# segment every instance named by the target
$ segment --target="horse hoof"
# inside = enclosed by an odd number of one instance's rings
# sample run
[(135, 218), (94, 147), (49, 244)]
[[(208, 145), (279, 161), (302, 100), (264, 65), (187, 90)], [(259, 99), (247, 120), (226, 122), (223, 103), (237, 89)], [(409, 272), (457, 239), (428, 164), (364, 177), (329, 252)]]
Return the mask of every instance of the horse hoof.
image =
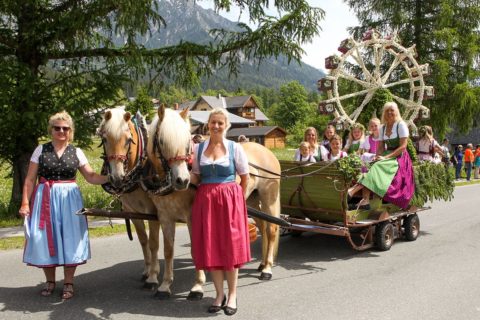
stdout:
[(170, 298), (171, 294), (168, 292), (161, 291), (157, 291), (154, 296), (156, 298), (160, 300), (167, 300)]
[(269, 273), (262, 272), (259, 278), (261, 280), (271, 280), (272, 276), (272, 275), (273, 274)]
[(152, 291), (156, 290), (158, 285), (155, 283), (149, 283), (145, 282), (143, 286), (143, 289), (147, 290)]
[(187, 297), (187, 300), (192, 301), (198, 301), (202, 299), (203, 297), (203, 292), (194, 291), (190, 291)]
[(264, 269), (264, 265), (262, 264), (260, 264), (257, 269), (258, 272), (260, 272)]
[(139, 280), (143, 282), (146, 281), (148, 279), (148, 275), (143, 274), (141, 277), (141, 280)]

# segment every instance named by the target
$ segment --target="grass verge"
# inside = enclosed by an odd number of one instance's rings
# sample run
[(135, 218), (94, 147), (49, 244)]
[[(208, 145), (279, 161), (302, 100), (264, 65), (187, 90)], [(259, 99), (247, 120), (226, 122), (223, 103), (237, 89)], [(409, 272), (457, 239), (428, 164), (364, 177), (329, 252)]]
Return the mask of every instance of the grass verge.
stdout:
[[(122, 224), (116, 224), (112, 226), (105, 226), (97, 227), (89, 229), (89, 234), (90, 238), (94, 238), (105, 237), (115, 235), (121, 233), (126, 233), (126, 226)], [(24, 245), (25, 238), (22, 236), (13, 237), (5, 238), (0, 239), (0, 250), (22, 249)], [(136, 232), (134, 227), (132, 224), (132, 232)]]

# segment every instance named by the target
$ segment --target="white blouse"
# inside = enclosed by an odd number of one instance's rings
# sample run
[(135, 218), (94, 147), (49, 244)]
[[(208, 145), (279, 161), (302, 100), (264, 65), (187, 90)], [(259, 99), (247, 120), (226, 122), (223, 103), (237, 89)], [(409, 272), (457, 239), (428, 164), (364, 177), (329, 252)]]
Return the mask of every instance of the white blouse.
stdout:
[(340, 151), (338, 155), (334, 156), (332, 154), (329, 160), (328, 156), (328, 152), (324, 155), (322, 155), (322, 157), (323, 161), (328, 162), (332, 162), (345, 157), (348, 157), (348, 154), (344, 151)]
[[(213, 164), (222, 166), (227, 167), (230, 165), (230, 160), (229, 150), (228, 146), (229, 140), (223, 138), (223, 144), (226, 150), (226, 154), (222, 157), (218, 159), (214, 160), (205, 156), (205, 150), (207, 150), (210, 140), (208, 138), (204, 143), (204, 145), (200, 159), (200, 166)], [(245, 152), (243, 148), (240, 144), (234, 142), (234, 155), (236, 171), (240, 175), (248, 174), (249, 170), (248, 159)], [(200, 176), (200, 169), (197, 158), (198, 153), (198, 149), (200, 144), (195, 144), (193, 152), (194, 156), (192, 164), (192, 172)]]
[[(79, 167), (81, 167), (89, 163), (84, 153), (80, 148), (76, 148), (76, 154), (79, 161)], [(38, 164), (39, 162), (39, 158), (41, 154), (43, 149), (42, 145), (38, 145), (34, 151), (30, 159), (31, 162)]]
[(381, 134), (378, 141), (382, 141), (396, 138), (397, 136), (397, 130), (398, 132), (398, 137), (401, 138), (407, 138), (409, 135), (409, 130), (407, 124), (403, 121), (397, 121), (399, 122), (395, 122), (392, 128), (392, 131), (390, 136), (386, 136), (386, 125), (382, 125), (380, 128), (380, 132)]

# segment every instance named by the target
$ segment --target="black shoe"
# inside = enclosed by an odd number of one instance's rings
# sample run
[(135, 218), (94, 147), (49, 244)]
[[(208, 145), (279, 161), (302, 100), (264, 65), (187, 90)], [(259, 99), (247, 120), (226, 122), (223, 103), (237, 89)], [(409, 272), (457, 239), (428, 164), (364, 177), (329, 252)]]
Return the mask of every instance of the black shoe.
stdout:
[(209, 306), (208, 310), (208, 313), (216, 313), (220, 311), (225, 307), (226, 303), (226, 295), (224, 295), (224, 297), (220, 306), (214, 305)]
[(225, 315), (231, 316), (235, 314), (236, 313), (238, 308), (238, 303), (236, 308), (228, 307), (230, 306), (225, 306), (224, 311)]

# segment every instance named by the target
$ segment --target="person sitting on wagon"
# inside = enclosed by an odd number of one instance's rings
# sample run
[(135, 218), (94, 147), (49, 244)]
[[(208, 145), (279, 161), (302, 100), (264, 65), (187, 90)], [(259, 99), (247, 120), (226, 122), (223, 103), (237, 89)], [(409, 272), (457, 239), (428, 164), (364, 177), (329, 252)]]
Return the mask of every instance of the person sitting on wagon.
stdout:
[(344, 146), (343, 151), (347, 152), (349, 155), (353, 154), (357, 154), (357, 156), (360, 152), (360, 147), (363, 142), (364, 142), (365, 138), (365, 128), (362, 124), (358, 123), (356, 123), (352, 125), (345, 147)]
[(375, 158), (377, 149), (377, 143), (379, 139), (379, 134), (380, 136), (379, 129), (381, 124), (379, 118), (372, 118), (369, 122), (368, 128), (370, 133), (364, 140), (359, 149), (361, 156), (362, 161), (367, 163), (371, 162)]
[(304, 141), (300, 144), (299, 150), (298, 148), (294, 159), (295, 161), (306, 162), (316, 162), (315, 158), (314, 157), (310, 151), (310, 145), (308, 142)]
[(415, 210), (415, 207), (409, 207), (415, 189), (412, 163), (409, 155), (407, 151), (407, 146), (409, 134), (408, 126), (401, 118), (397, 104), (394, 102), (388, 102), (384, 105), (381, 119), (383, 124), (380, 130), (380, 138), (375, 159), (376, 161), (367, 173), (363, 173), (357, 184), (352, 187), (348, 190), (348, 195), (351, 197), (362, 189), (362, 200), (359, 202), (358, 207), (368, 209), (370, 196), (372, 192), (385, 200), (403, 209)]
[[(320, 161), (322, 155), (326, 153), (326, 149), (322, 146), (318, 144), (318, 135), (317, 130), (313, 127), (309, 127), (305, 130), (304, 135), (304, 139), (303, 141), (307, 142), (309, 145), (310, 154), (313, 156), (316, 161)], [(300, 149), (297, 149), (295, 153), (294, 159), (299, 159), (300, 157)]]
[(327, 150), (325, 151), (330, 151), (330, 140), (336, 133), (335, 127), (333, 125), (329, 124), (324, 131), (323, 138), (321, 145), (322, 146)]
[[(433, 137), (432, 127), (426, 125), (419, 128), (419, 139), (416, 143), (416, 148), (419, 161), (426, 161), (435, 162), (435, 153), (440, 154), (443, 158), (443, 151), (441, 147), (438, 143)], [(439, 160), (437, 163), (440, 163), (440, 157)]]
[(331, 148), (331, 150), (325, 154), (323, 156), (322, 160), (328, 162), (332, 162), (337, 160), (348, 156), (348, 155), (345, 151), (341, 150), (342, 142), (342, 140), (340, 136), (336, 134), (334, 134), (330, 139), (329, 144)]

